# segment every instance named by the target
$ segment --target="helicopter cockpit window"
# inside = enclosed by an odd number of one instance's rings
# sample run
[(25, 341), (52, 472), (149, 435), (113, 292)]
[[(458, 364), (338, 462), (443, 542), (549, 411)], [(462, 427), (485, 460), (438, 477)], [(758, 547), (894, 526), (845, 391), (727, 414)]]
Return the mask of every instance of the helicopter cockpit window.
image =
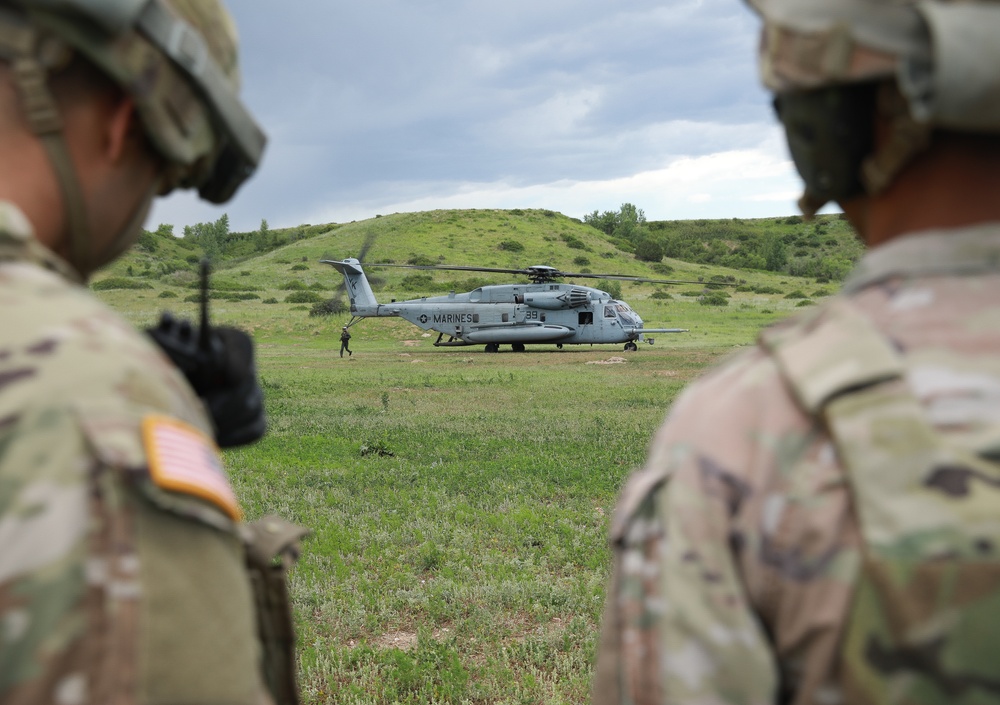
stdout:
[(608, 305), (604, 307), (604, 318), (616, 318), (615, 305)]

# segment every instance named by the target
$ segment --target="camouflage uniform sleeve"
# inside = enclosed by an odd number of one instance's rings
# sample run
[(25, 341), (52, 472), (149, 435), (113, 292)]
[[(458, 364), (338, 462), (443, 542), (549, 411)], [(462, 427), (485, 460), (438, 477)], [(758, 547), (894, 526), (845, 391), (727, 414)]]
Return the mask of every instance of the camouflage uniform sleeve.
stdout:
[(205, 414), (182, 378), (155, 348), (116, 317), (75, 296), (63, 296), (61, 285), (27, 268), (23, 276), (40, 281), (57, 304), (30, 310), (25, 302), (5, 312), (8, 318), (49, 316), (42, 339), (33, 321), (15, 321), (24, 336), (6, 341), (0, 355), (0, 700), (5, 705), (100, 702), (121, 705), (143, 702), (198, 703), (202, 705), (263, 705), (271, 702), (261, 674), (261, 648), (235, 499), (221, 468)]
[(843, 479), (833, 462), (827, 439), (788, 397), (770, 360), (755, 350), (716, 370), (689, 388), (678, 400), (652, 443), (646, 467), (626, 484), (612, 527), (614, 563), (599, 650), (594, 703), (744, 703), (805, 702), (803, 693), (820, 694), (833, 668), (840, 621), (850, 594), (852, 551), (840, 551), (854, 540)]
[(0, 541), (6, 547), (0, 559), (0, 701), (7, 703), (80, 702), (187, 702), (259, 705), (270, 701), (261, 683), (259, 646), (242, 546), (231, 518), (211, 502), (179, 491), (165, 490), (152, 481), (145, 449), (138, 441), (144, 411), (104, 403), (81, 405), (69, 411), (49, 410), (25, 415), (5, 436), (0, 473)]

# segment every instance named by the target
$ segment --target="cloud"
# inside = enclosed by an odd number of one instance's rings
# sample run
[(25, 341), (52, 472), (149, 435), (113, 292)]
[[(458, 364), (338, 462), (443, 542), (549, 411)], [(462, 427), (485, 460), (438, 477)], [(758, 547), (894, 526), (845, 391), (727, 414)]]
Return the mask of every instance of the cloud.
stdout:
[[(646, 0), (616, 6), (600, 0), (510, 0), (506, 2), (373, 0), (363, 2), (243, 0), (231, 4), (242, 34), (245, 99), (271, 137), (261, 170), (230, 204), (213, 208), (188, 195), (173, 196), (156, 206), (152, 221), (183, 224), (214, 219), (226, 211), (235, 229), (252, 229), (265, 217), (274, 226), (366, 217), (393, 209), (530, 205), (577, 214), (633, 202), (651, 212), (699, 217), (751, 215), (777, 203), (752, 190), (766, 169), (784, 169), (772, 193), (796, 191), (753, 62), (758, 22), (744, 6), (731, 0), (675, 0), (668, 4)], [(683, 173), (697, 188), (667, 179), (655, 192), (653, 174)], [(740, 180), (710, 167), (717, 162), (742, 169)], [(741, 166), (740, 154), (760, 157)]]

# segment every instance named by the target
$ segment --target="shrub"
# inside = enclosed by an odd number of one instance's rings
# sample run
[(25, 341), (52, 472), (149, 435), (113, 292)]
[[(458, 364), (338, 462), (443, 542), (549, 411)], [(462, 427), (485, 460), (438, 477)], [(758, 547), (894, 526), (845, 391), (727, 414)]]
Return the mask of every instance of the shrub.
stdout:
[(725, 306), (729, 304), (729, 295), (722, 291), (713, 291), (706, 294), (699, 299), (699, 303), (702, 305)]
[(285, 303), (293, 303), (297, 304), (312, 303), (317, 303), (323, 300), (319, 294), (313, 291), (306, 290), (304, 291), (294, 291), (285, 298)]
[(336, 315), (346, 313), (348, 309), (346, 302), (342, 299), (332, 298), (327, 300), (315, 303), (310, 310), (310, 317)]
[(170, 298), (175, 298), (178, 296), (175, 292), (168, 290), (163, 290), (157, 297), (163, 299)]
[(666, 292), (660, 291), (655, 291), (651, 296), (652, 299), (668, 300), (673, 298), (671, 294)]
[(151, 289), (153, 288), (149, 283), (138, 281), (124, 277), (109, 277), (109, 278), (94, 282), (91, 286), (92, 289), (97, 291), (119, 289)]
[(660, 262), (656, 262), (651, 265), (651, 269), (658, 274), (666, 276), (670, 275), (674, 272), (674, 268), (667, 264)]
[(795, 290), (786, 294), (785, 294), (784, 298), (789, 299), (806, 299), (808, 298), (806, 294), (800, 290)]
[(646, 239), (638, 243), (635, 250), (635, 255), (638, 260), (656, 263), (663, 259), (664, 253), (663, 249), (659, 244), (654, 241)]
[(582, 266), (586, 266), (590, 264), (590, 260), (586, 257), (581, 256), (574, 258), (573, 262), (577, 265)]
[(281, 290), (290, 291), (295, 291), (304, 290), (308, 288), (302, 281), (298, 280), (288, 280), (278, 288)]
[(277, 299), (273, 297), (269, 297), (269, 298), (263, 300), (262, 303), (265, 304), (275, 304), (279, 303)]
[(401, 286), (406, 290), (414, 291), (421, 290), (428, 290), (433, 289), (435, 285), (432, 276), (427, 274), (412, 274), (404, 277), (401, 281)]
[(560, 236), (569, 248), (574, 249), (587, 250), (585, 243), (575, 236), (571, 234), (564, 234)]
[(781, 294), (782, 290), (776, 287), (765, 285), (752, 286), (752, 291), (759, 294)]
[(517, 252), (521, 252), (525, 249), (523, 244), (519, 241), (507, 239), (500, 242), (497, 248), (504, 251)]
[(407, 264), (419, 266), (432, 266), (438, 263), (423, 255), (413, 255), (407, 260)]
[(813, 305), (814, 303), (813, 301), (807, 298), (808, 299), (803, 299), (797, 302), (796, 307), (803, 307)]
[(294, 265), (289, 269), (292, 271), (305, 271), (309, 269), (308, 265), (300, 263)]

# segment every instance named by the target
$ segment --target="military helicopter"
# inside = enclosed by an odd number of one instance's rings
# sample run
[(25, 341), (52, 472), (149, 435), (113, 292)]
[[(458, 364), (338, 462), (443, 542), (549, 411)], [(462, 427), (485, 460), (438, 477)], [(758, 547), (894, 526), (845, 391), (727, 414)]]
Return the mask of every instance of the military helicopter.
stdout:
[[(650, 279), (618, 275), (562, 272), (551, 266), (538, 265), (521, 269), (434, 265), (364, 264), (354, 257), (341, 260), (320, 260), (336, 268), (343, 276), (352, 316), (349, 326), (361, 319), (371, 317), (400, 317), (425, 330), (433, 330), (439, 333), (434, 345), (442, 347), (484, 345), (486, 352), (499, 352), (500, 344), (509, 344), (514, 352), (523, 352), (527, 344), (554, 344), (560, 349), (566, 344), (624, 344), (624, 351), (637, 351), (637, 342), (654, 343), (646, 334), (687, 332), (681, 328), (645, 328), (642, 320), (627, 304), (596, 288), (554, 282), (559, 278), (589, 278), (671, 284), (700, 282)], [(531, 283), (482, 286), (471, 291), (383, 304), (377, 302), (364, 270), (364, 266), (503, 273), (527, 276)]]

